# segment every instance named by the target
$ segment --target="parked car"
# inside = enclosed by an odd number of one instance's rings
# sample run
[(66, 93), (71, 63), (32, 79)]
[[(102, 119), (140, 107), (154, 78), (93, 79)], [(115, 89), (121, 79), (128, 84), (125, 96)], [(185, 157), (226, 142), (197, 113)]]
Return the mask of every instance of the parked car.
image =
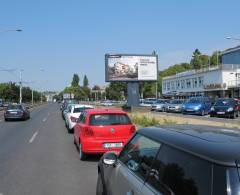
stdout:
[(173, 100), (172, 100), (168, 103), (167, 103), (165, 107), (166, 107), (166, 112), (181, 112), (182, 110), (182, 106), (184, 102), (184, 100), (180, 99), (175, 99)]
[(152, 105), (156, 103), (156, 100), (153, 100), (149, 99), (151, 100), (145, 99), (147, 100), (141, 101), (143, 102), (139, 104), (140, 106), (145, 107), (152, 107)]
[(9, 104), (4, 114), (4, 118), (6, 122), (7, 121), (15, 119), (15, 120), (18, 119), (26, 120), (30, 118), (30, 113), (28, 109), (29, 108), (22, 104)]
[(93, 109), (93, 106), (89, 105), (73, 104), (74, 105), (70, 105), (68, 111), (67, 109), (67, 113), (65, 115), (65, 123), (67, 128), (70, 134), (71, 133), (73, 132), (74, 125), (75, 126), (78, 119), (80, 115), (84, 110), (89, 109)]
[(209, 113), (211, 109), (212, 104), (210, 98), (206, 97), (192, 97), (186, 102), (182, 105), (182, 113), (185, 114), (191, 114), (204, 115), (209, 114)]
[(151, 110), (154, 111), (166, 111), (166, 105), (171, 101), (168, 99), (159, 99), (152, 105)]
[(109, 100), (107, 100), (100, 103), (102, 104), (100, 105), (108, 107), (109, 106), (113, 106), (113, 101)]
[(226, 195), (230, 194), (235, 195), (239, 194), (240, 187), (239, 176), (239, 169), (240, 163), (239, 159), (240, 147), (240, 131), (233, 129), (196, 125), (175, 125), (171, 126), (151, 127), (138, 130), (131, 140), (128, 142), (119, 155), (113, 152), (108, 152), (103, 155), (99, 162), (98, 167), (97, 195), (107, 194), (122, 195), (128, 194), (149, 195), (155, 194), (180, 195)]
[(74, 128), (74, 141), (79, 149), (79, 156), (81, 160), (85, 159), (87, 154), (102, 154), (108, 151), (120, 151), (129, 139), (136, 131), (135, 127), (132, 123), (127, 114), (127, 113), (120, 110), (108, 109), (90, 109), (82, 112), (77, 123)]
[(68, 105), (67, 103), (67, 106), (62, 112), (63, 119), (66, 121), (66, 117), (68, 112), (70, 112), (72, 106), (77, 105), (73, 103), (69, 103)]
[(210, 117), (219, 116), (227, 117), (229, 118), (233, 118), (233, 119), (239, 116), (240, 112), (240, 103), (237, 99), (231, 98), (222, 98), (218, 99), (214, 105), (214, 106), (211, 107)]

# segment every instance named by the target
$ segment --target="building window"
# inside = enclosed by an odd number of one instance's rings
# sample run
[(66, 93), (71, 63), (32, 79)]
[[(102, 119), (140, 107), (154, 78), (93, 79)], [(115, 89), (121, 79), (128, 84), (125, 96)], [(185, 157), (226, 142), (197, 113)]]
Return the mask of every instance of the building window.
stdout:
[(198, 85), (197, 80), (197, 78), (193, 78), (192, 80), (192, 84), (193, 88), (197, 88), (197, 83)]
[(187, 79), (186, 82), (187, 88), (191, 88), (191, 79)]
[(199, 87), (202, 87), (203, 85), (203, 77), (198, 77)]
[(170, 82), (167, 82), (167, 90), (170, 91)]
[(176, 89), (180, 89), (180, 81), (176, 81)]
[(171, 81), (171, 90), (175, 90), (175, 82), (173, 81)]
[(184, 89), (185, 87), (185, 80), (181, 80), (181, 88)]

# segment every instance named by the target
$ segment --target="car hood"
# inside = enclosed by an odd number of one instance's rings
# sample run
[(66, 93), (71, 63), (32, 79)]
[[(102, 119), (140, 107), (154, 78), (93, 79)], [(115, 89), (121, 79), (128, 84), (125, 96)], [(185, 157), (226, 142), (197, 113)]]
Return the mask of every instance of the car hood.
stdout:
[(214, 109), (217, 110), (223, 110), (223, 111), (228, 109), (229, 108), (233, 106), (214, 106)]

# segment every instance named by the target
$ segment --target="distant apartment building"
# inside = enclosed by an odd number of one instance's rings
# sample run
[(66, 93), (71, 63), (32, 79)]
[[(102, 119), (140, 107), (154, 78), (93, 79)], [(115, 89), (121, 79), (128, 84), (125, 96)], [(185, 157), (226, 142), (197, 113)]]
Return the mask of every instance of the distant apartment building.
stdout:
[(184, 98), (194, 96), (198, 96), (221, 97), (240, 97), (240, 92), (239, 88), (240, 84), (240, 65), (236, 64), (223, 64), (218, 66), (206, 68), (198, 70), (193, 70), (176, 74), (172, 76), (164, 77), (162, 81), (162, 92), (163, 96), (178, 97), (182, 97)]
[(137, 64), (132, 67), (128, 65), (118, 62), (114, 64), (114, 69), (116, 74), (124, 74), (131, 73), (135, 73), (137, 69)]

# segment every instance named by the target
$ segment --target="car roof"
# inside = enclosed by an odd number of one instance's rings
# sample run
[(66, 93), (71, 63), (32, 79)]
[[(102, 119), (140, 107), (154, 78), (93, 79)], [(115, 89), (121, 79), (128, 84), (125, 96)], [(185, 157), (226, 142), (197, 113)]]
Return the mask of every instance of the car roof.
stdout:
[(214, 126), (198, 125), (172, 125), (168, 126), (163, 126), (149, 127), (141, 129), (137, 132), (143, 135), (152, 139), (171, 146), (192, 154), (199, 157), (218, 164), (229, 166), (235, 166), (235, 162), (240, 160), (240, 131), (239, 129), (219, 127)]
[(84, 112), (86, 112), (91, 115), (92, 114), (125, 114), (127, 113), (119, 109), (106, 109), (100, 108), (96, 108), (94, 109), (89, 109)]

